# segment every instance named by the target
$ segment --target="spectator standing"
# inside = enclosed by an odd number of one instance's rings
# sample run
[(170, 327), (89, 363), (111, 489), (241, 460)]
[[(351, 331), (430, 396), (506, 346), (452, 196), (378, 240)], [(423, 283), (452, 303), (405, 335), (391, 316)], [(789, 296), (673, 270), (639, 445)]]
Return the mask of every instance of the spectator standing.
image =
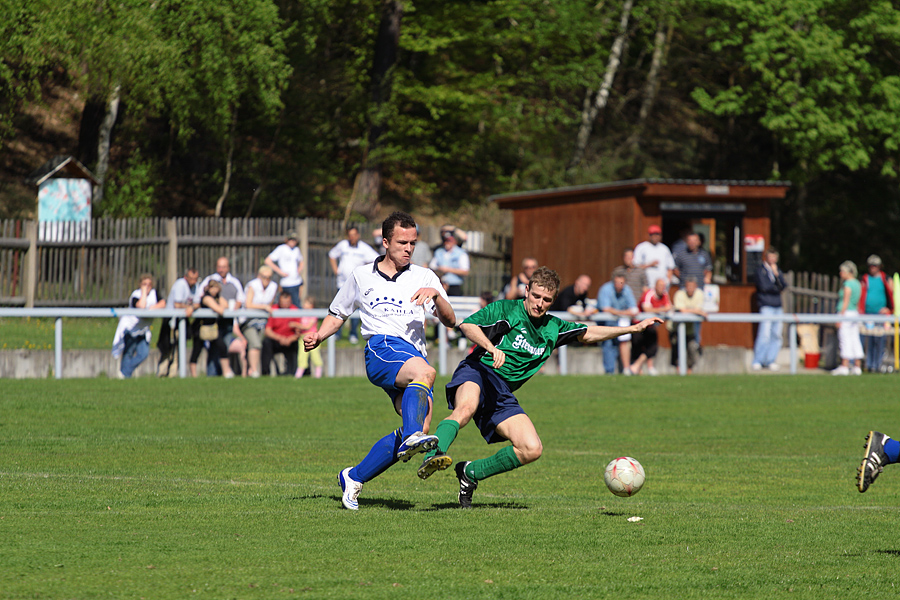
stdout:
[[(433, 253), (432, 250), (428, 244), (420, 240), (416, 245), (411, 258), (411, 264), (426, 268), (428, 268), (433, 257)], [(417, 227), (417, 235), (421, 234), (420, 233), (418, 226)]]
[[(302, 273), (304, 258), (298, 246), (298, 234), (294, 231), (289, 231), (286, 236), (285, 242), (274, 249), (264, 260), (264, 264), (280, 277), (279, 284), (282, 290), (289, 292), (293, 303), (299, 306), (300, 302), (300, 291), (303, 284)], [(270, 305), (274, 303), (274, 298), (267, 304)]]
[(633, 294), (636, 299), (643, 297), (644, 293), (650, 289), (645, 269), (634, 264), (634, 251), (627, 247), (623, 252), (623, 266), (625, 270), (626, 284), (631, 289)]
[[(763, 315), (779, 315), (783, 314), (781, 294), (786, 287), (786, 283), (778, 265), (779, 253), (771, 247), (766, 251), (764, 260), (756, 272), (755, 279), (759, 312)], [(773, 371), (778, 371), (779, 367), (776, 361), (778, 353), (782, 346), (782, 339), (783, 323), (779, 321), (763, 321), (759, 323), (754, 349), (754, 357), (752, 368), (755, 372), (767, 368)]]
[(598, 312), (595, 306), (591, 306), (587, 300), (587, 295), (590, 289), (592, 281), (589, 275), (583, 274), (576, 278), (575, 282), (560, 291), (556, 299), (549, 309), (550, 312), (560, 312), (565, 311), (579, 317), (584, 318)]
[[(160, 358), (157, 367), (157, 374), (162, 377), (174, 375), (173, 367), (177, 364), (177, 346), (180, 318), (162, 319), (161, 329), (157, 345), (160, 352)], [(193, 268), (188, 268), (182, 278), (177, 279), (173, 284), (166, 299), (166, 309), (184, 309), (186, 319), (191, 317), (193, 310), (193, 298), (199, 278), (199, 272)], [(193, 332), (189, 321), (186, 328), (187, 334), (193, 338)]]
[(526, 257), (521, 264), (521, 271), (509, 281), (506, 287), (505, 299), (524, 299), (526, 295), (529, 281), (532, 275), (538, 266), (537, 260), (531, 257)]
[[(321, 378), (324, 363), (321, 354), (320, 348), (316, 347), (309, 351), (303, 350), (298, 352), (298, 367), (295, 375), (298, 379), (303, 376), (309, 367), (310, 361), (314, 369), (313, 373), (315, 378)], [(315, 335), (318, 330), (318, 320), (316, 316), (300, 317), (300, 325), (299, 332), (301, 339), (310, 334)], [(315, 309), (314, 301), (311, 297), (307, 297), (303, 302), (303, 308), (308, 310)]]
[(702, 290), (705, 283), (712, 283), (712, 262), (709, 252), (702, 248), (699, 234), (691, 232), (687, 236), (685, 249), (674, 255), (675, 272), (681, 282), (681, 287), (685, 288), (685, 279), (694, 278), (699, 289)]
[[(658, 351), (658, 332), (656, 324), (652, 324), (643, 331), (632, 334), (631, 370), (634, 375), (640, 374), (642, 367), (646, 363), (648, 373), (652, 376), (659, 374), (654, 364), (655, 358)], [(640, 312), (655, 314), (660, 317), (672, 310), (673, 306), (668, 294), (668, 279), (660, 278), (655, 281), (654, 289), (647, 290), (643, 295), (639, 303)]]
[[(272, 281), (273, 269), (265, 265), (258, 269), (257, 278), (248, 282), (245, 293), (246, 299), (246, 308), (266, 311), (271, 314), (272, 305), (276, 303), (276, 295), (278, 291), (278, 285)], [(267, 317), (252, 317), (245, 320), (240, 329), (247, 342), (247, 356), (249, 376), (253, 378), (258, 378), (261, 372), (260, 367), (261, 355), (267, 320)], [(282, 287), (282, 291), (289, 294), (292, 299), (295, 293), (290, 290)]]
[[(343, 287), (353, 270), (359, 266), (373, 262), (379, 256), (378, 252), (360, 239), (359, 228), (350, 225), (346, 230), (346, 239), (340, 241), (329, 251), (328, 255), (333, 272), (336, 276), (338, 289)], [(350, 330), (349, 341), (354, 344), (358, 343), (359, 318), (350, 318)], [(340, 331), (337, 335), (340, 339)]]
[[(135, 370), (149, 355), (152, 319), (144, 317), (128, 316), (122, 316), (119, 321), (113, 342), (113, 357), (121, 357), (121, 364), (117, 377), (121, 379), (130, 378)], [(129, 300), (129, 308), (154, 310), (163, 308), (167, 305), (165, 300), (159, 300), (154, 285), (154, 278), (148, 272), (140, 275), (139, 288), (133, 291)]]
[[(832, 371), (832, 375), (861, 375), (862, 369), (856, 362), (865, 358), (860, 337), (860, 329), (858, 321), (843, 321), (837, 323), (841, 365)], [(857, 278), (858, 271), (856, 265), (851, 261), (844, 261), (839, 268), (839, 274), (842, 281), (838, 305), (838, 313), (843, 316), (854, 317), (859, 315), (858, 308), (861, 296), (861, 286)]]
[[(618, 319), (606, 322), (606, 326), (615, 327), (628, 327), (633, 316), (638, 313), (636, 300), (631, 290), (625, 283), (626, 274), (624, 268), (618, 267), (612, 272), (612, 279), (600, 287), (597, 304), (599, 311), (609, 313)], [(601, 344), (604, 369), (607, 374), (615, 374), (617, 367), (617, 357), (621, 359), (623, 374), (630, 375), (631, 334), (625, 334), (615, 338), (604, 340)]]
[[(286, 369), (281, 375), (296, 374), (297, 366), (297, 359), (300, 335), (300, 317), (273, 317), (268, 319), (265, 329), (265, 336), (262, 347), (262, 375), (269, 375), (272, 361), (276, 354), (281, 354), (285, 357)], [(282, 291), (279, 295), (277, 304), (272, 309), (296, 309), (299, 308), (291, 303), (291, 297), (289, 293)]]
[(435, 250), (429, 267), (437, 273), (448, 296), (461, 296), (464, 279), (469, 274), (470, 262), (468, 253), (459, 246), (459, 242), (455, 228), (449, 228), (445, 226), (442, 230), (442, 245)]
[(378, 227), (372, 230), (373, 241), (372, 248), (380, 255), (384, 255), (385, 250), (383, 245), (383, 241), (382, 228)]
[(240, 280), (230, 272), (230, 263), (227, 257), (223, 256), (217, 259), (215, 272), (205, 278), (196, 289), (194, 296), (194, 303), (195, 307), (201, 303), (201, 299), (209, 282), (213, 280), (218, 281), (221, 285), (223, 291), (227, 286), (230, 290), (225, 294), (226, 300), (228, 296), (233, 296), (235, 303), (231, 308), (239, 308), (245, 300), (243, 286)]
[(644, 269), (647, 277), (647, 284), (650, 289), (655, 289), (655, 281), (661, 278), (671, 280), (675, 266), (672, 253), (666, 245), (662, 243), (662, 228), (657, 225), (651, 225), (648, 229), (648, 240), (641, 242), (635, 247), (633, 259), (635, 265)]
[[(867, 266), (868, 272), (860, 278), (861, 290), (861, 295), (858, 309), (861, 314), (884, 314), (889, 315), (893, 313), (894, 301), (892, 290), (892, 286), (882, 268), (882, 261), (878, 255), (872, 254), (867, 258)], [(887, 333), (885, 325), (878, 323), (872, 323), (867, 325), (868, 334), (864, 336), (865, 348), (865, 367), (868, 372), (878, 372), (884, 353)]]
[[(686, 313), (699, 315), (705, 319), (706, 313), (703, 309), (704, 297), (696, 279), (688, 276), (683, 282), (684, 288), (676, 291), (673, 300), (673, 306), (676, 311)], [(698, 336), (699, 323), (690, 322), (685, 324), (687, 356), (687, 365), (688, 373), (693, 373), (693, 367), (698, 363), (701, 348)], [(672, 342), (671, 365), (677, 368), (679, 360), (677, 336), (671, 336)], [(668, 320), (667, 327), (672, 335), (677, 331), (676, 324)]]

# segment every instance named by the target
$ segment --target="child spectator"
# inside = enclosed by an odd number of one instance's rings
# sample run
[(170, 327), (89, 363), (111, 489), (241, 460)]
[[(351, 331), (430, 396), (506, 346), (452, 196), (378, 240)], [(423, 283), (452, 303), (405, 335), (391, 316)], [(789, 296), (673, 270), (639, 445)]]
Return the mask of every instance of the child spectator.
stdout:
[[(298, 378), (302, 377), (308, 368), (311, 360), (314, 369), (313, 373), (315, 378), (322, 378), (323, 360), (318, 346), (310, 351), (300, 351), (298, 354), (298, 367), (294, 376)], [(301, 338), (311, 333), (314, 334), (318, 332), (318, 320), (316, 316), (300, 317), (299, 333)], [(307, 297), (302, 304), (303, 309), (315, 309), (314, 298)]]

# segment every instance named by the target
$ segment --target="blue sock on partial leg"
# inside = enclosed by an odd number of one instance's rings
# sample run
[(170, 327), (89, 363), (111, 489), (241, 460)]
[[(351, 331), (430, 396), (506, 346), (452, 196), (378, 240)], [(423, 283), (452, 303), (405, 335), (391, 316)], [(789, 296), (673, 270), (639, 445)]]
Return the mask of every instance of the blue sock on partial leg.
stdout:
[(404, 439), (415, 432), (423, 430), (423, 424), (428, 412), (433, 396), (432, 392), (429, 386), (424, 383), (415, 381), (410, 383), (404, 391), (401, 400), (401, 410), (403, 422), (402, 434)]
[(364, 459), (357, 465), (350, 470), (349, 475), (351, 479), (363, 483), (370, 481), (382, 473), (398, 461), (396, 454), (403, 439), (398, 429), (385, 436), (375, 443)]
[(889, 438), (884, 441), (883, 447), (884, 451), (887, 456), (890, 464), (895, 463), (900, 459), (900, 442)]

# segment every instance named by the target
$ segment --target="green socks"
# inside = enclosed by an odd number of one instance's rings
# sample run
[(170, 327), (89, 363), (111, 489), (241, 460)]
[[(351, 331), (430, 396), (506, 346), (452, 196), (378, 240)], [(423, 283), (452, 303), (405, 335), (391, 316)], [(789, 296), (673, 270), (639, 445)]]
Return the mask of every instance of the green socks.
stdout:
[(498, 474), (510, 471), (519, 467), (522, 465), (515, 453), (512, 446), (506, 446), (490, 457), (473, 461), (467, 465), (465, 471), (466, 475), (476, 481), (479, 481)]
[(458, 434), (460, 427), (459, 423), (450, 419), (445, 419), (439, 423), (434, 433), (438, 438), (438, 445), (436, 449), (427, 453), (427, 457), (433, 456), (439, 452), (446, 453)]

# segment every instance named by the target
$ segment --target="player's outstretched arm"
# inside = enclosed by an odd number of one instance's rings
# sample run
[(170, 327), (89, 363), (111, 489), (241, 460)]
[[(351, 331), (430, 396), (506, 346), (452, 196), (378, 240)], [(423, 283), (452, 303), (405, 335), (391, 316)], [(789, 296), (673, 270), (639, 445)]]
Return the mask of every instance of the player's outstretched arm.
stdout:
[(578, 340), (584, 343), (591, 343), (600, 342), (615, 338), (622, 335), (642, 332), (652, 325), (664, 323), (659, 317), (651, 317), (638, 323), (623, 327), (613, 326), (589, 326)]
[(325, 316), (317, 332), (308, 333), (303, 339), (304, 349), (308, 352), (319, 346), (321, 342), (325, 340), (339, 330), (345, 321), (330, 314)]
[(505, 353), (496, 347), (483, 332), (480, 326), (470, 323), (460, 323), (459, 328), (468, 339), (482, 348), (492, 356), (493, 360), (493, 369), (499, 369), (505, 362)]

